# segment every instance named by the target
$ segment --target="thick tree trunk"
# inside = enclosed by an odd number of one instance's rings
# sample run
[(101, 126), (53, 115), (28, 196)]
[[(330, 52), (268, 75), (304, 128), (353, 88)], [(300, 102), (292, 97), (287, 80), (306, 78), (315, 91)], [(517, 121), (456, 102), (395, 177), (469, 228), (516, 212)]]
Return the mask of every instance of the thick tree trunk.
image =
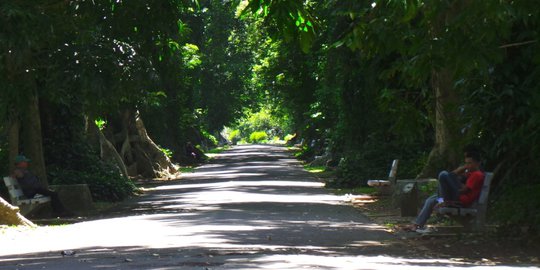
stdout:
[(19, 142), (20, 126), (20, 122), (18, 114), (16, 108), (12, 107), (9, 111), (8, 129), (8, 137), (9, 159), (9, 170), (11, 173), (14, 169), (14, 162), (15, 158), (19, 153)]
[(88, 116), (90, 117), (86, 117), (86, 135), (87, 139), (93, 146), (97, 146), (99, 149), (100, 157), (102, 160), (111, 162), (117, 166), (120, 172), (124, 177), (128, 178), (129, 176), (126, 166), (122, 158), (112, 143), (107, 139), (103, 133), (94, 122), (95, 117)]
[(34, 174), (38, 176), (43, 185), (48, 186), (43, 150), (41, 124), (39, 106), (38, 98), (35, 94), (28, 98), (26, 106), (26, 111), (23, 115), (24, 123), (23, 127), (24, 144), (25, 154), (32, 160), (31, 164), (31, 168)]
[[(453, 66), (449, 63), (436, 63), (437, 66), (444, 66), (440, 69), (433, 68), (431, 76), (431, 84), (435, 99), (435, 119), (433, 125), (435, 129), (435, 143), (433, 148), (429, 155), (428, 160), (419, 177), (436, 177), (441, 169), (452, 169), (462, 160), (462, 149), (463, 143), (459, 125), (459, 114), (458, 109), (461, 99), (459, 90), (454, 87), (454, 73), (450, 67)], [(448, 30), (448, 26), (455, 17), (459, 15), (462, 10), (466, 9), (469, 4), (467, 1), (453, 1), (432, 23), (430, 32), (432, 40), (436, 40), (445, 35)], [(432, 47), (431, 50), (437, 50)]]
[(420, 178), (437, 176), (438, 172), (443, 169), (451, 169), (457, 165), (460, 160), (461, 154), (461, 147), (458, 120), (458, 116), (459, 94), (457, 90), (453, 88), (453, 77), (451, 72), (446, 69), (438, 71), (433, 71), (432, 76), (432, 85), (435, 95), (435, 118), (434, 122), (435, 134), (435, 143), (429, 155), (427, 162), (419, 176)]
[[(89, 143), (94, 149), (98, 150), (100, 145), (100, 134), (99, 136), (100, 131), (98, 127), (95, 123), (95, 121), (96, 117), (85, 115), (85, 131), (86, 139)], [(102, 131), (101, 134), (103, 134)]]
[(48, 185), (43, 152), (41, 124), (39, 109), (38, 98), (34, 95), (28, 99), (23, 114), (19, 106), (10, 107), (9, 114), (8, 141), (9, 153), (9, 168), (11, 172), (14, 168), (14, 161), (16, 156), (20, 154), (20, 145), (23, 144), (24, 154), (32, 160), (31, 164), (31, 168), (34, 174), (39, 177), (40, 181), (46, 186)]
[(111, 161), (115, 164), (116, 164), (120, 171), (123, 176), (127, 178), (129, 177), (127, 169), (125, 163), (124, 163), (122, 158), (118, 152), (116, 150), (111, 142), (107, 140), (107, 139), (102, 132), (98, 129), (100, 148), (100, 155), (102, 159), (103, 160), (107, 160)]
[(27, 219), (19, 213), (19, 208), (13, 206), (6, 201), (1, 197), (0, 198), (0, 224), (7, 225), (21, 225), (35, 227), (37, 226), (29, 220)]
[(177, 173), (177, 169), (170, 160), (163, 152), (157, 144), (155, 144), (148, 134), (143, 122), (143, 121), (138, 112), (135, 115), (135, 126), (139, 137), (141, 141), (141, 147), (147, 155), (154, 170), (158, 177), (168, 177), (173, 174)]
[(154, 178), (163, 177), (170, 178), (177, 173), (177, 168), (161, 150), (159, 146), (155, 144), (148, 134), (143, 122), (137, 111), (135, 114), (131, 111), (127, 110), (121, 114), (119, 125), (112, 125), (108, 128), (118, 127), (122, 130), (113, 130), (112, 141), (124, 163), (127, 169), (128, 175), (133, 177), (142, 176), (148, 178)]

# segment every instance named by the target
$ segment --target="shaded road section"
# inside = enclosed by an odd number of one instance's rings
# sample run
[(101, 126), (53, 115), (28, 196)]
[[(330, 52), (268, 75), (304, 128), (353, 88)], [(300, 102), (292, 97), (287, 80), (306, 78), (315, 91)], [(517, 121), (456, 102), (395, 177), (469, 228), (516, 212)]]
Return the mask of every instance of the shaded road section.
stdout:
[[(488, 267), (481, 264), (449, 259), (426, 258), (411, 248), (403, 245), (383, 228), (372, 223), (354, 208), (344, 203), (342, 197), (333, 195), (323, 188), (323, 184), (304, 170), (300, 164), (283, 147), (264, 145), (236, 146), (219, 155), (211, 162), (197, 169), (194, 173), (184, 174), (181, 180), (152, 187), (143, 195), (124, 203), (118, 211), (100, 219), (62, 226), (52, 226), (29, 230), (9, 230), (0, 235), (0, 269), (374, 269), (394, 267), (404, 269), (453, 267), (458, 268)], [(64, 250), (75, 251), (74, 255), (62, 256)]]

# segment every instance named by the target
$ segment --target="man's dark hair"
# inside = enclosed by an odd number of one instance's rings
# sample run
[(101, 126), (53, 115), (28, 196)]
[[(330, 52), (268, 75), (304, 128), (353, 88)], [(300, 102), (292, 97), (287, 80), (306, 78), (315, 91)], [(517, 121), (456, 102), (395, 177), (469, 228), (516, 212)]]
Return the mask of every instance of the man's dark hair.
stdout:
[(468, 151), (466, 152), (465, 153), (465, 157), (470, 158), (477, 162), (481, 162), (481, 158), (479, 152), (473, 151)]

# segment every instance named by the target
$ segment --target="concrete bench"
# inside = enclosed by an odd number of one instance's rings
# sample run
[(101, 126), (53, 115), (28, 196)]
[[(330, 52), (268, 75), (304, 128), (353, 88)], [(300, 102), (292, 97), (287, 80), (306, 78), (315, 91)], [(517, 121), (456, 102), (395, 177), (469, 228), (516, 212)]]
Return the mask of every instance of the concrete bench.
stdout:
[(94, 210), (94, 205), (92, 197), (91, 192), (87, 184), (70, 184), (68, 185), (50, 185), (49, 188), (57, 192), (60, 201), (68, 211), (78, 215), (85, 215)]
[(379, 194), (385, 195), (389, 195), (392, 194), (392, 185), (395, 183), (396, 179), (399, 160), (395, 159), (397, 160), (393, 160), (389, 174), (388, 179), (386, 180), (368, 180), (366, 185), (377, 188)]
[(17, 180), (8, 176), (3, 178), (5, 184), (9, 192), (11, 203), (14, 207), (15, 206), (19, 207), (21, 215), (26, 215), (32, 212), (49, 204), (51, 200), (51, 198), (40, 194), (36, 194), (33, 198), (26, 198), (23, 193), (21, 189)]
[(486, 172), (484, 181), (479, 198), (475, 203), (469, 207), (446, 207), (437, 209), (437, 213), (443, 215), (447, 216), (452, 219), (455, 220), (469, 230), (478, 231), (483, 229), (485, 224), (487, 209), (488, 198), (491, 184), (494, 174), (491, 172)]
[(400, 211), (402, 217), (411, 216), (417, 216), (418, 212), (418, 208), (420, 200), (421, 195), (425, 195), (424, 189), (428, 189), (435, 187), (439, 184), (437, 179), (429, 178), (422, 179), (418, 179), (404, 179), (396, 180), (396, 187), (394, 190), (394, 198), (395, 204), (399, 204)]

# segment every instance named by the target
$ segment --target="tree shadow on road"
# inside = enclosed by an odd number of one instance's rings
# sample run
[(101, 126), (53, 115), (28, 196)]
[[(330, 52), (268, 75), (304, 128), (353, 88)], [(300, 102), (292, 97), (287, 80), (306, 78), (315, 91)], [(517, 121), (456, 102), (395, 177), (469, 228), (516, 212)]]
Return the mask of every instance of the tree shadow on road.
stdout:
[[(155, 186), (140, 196), (120, 204), (117, 208), (91, 220), (48, 231), (29, 232), (26, 242), (14, 242), (19, 250), (33, 250), (0, 257), (0, 269), (22, 268), (27, 269), (94, 269), (111, 268), (118, 269), (301, 269), (305, 268), (342, 269), (410, 268), (419, 266), (466, 268), (473, 266), (498, 264), (491, 261), (453, 257), (440, 258), (440, 254), (419, 248), (387, 232), (384, 227), (373, 223), (356, 209), (343, 203), (343, 198), (329, 193), (322, 188), (323, 184), (299, 168), (298, 164), (279, 148), (258, 146), (254, 148), (246, 147), (227, 152), (213, 163), (208, 164), (185, 176), (184, 180)], [(74, 256), (63, 256), (59, 253), (65, 248), (72, 248), (76, 252)], [(5, 246), (0, 254), (11, 254)], [(33, 248), (34, 243), (43, 246)], [(26, 249), (20, 245), (28, 245)]]

